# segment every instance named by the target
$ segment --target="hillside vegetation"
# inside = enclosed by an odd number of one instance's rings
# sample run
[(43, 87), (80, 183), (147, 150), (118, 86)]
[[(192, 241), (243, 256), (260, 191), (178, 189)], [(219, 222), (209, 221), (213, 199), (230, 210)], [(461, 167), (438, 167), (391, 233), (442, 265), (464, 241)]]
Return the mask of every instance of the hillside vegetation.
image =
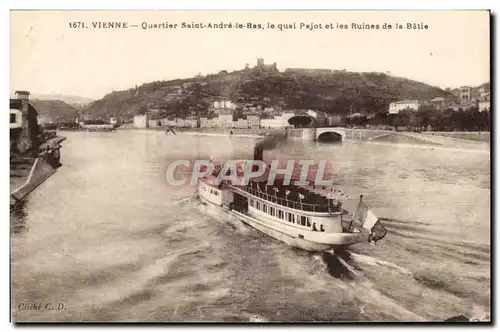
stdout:
[(218, 74), (185, 79), (152, 82), (124, 91), (115, 91), (90, 104), (85, 113), (91, 118), (103, 118), (116, 117), (129, 119), (135, 114), (143, 112), (149, 108), (162, 109), (162, 116), (168, 115), (185, 116), (194, 113), (201, 115), (206, 114), (210, 102), (219, 97), (224, 97), (236, 102), (254, 103), (264, 106), (281, 106), (291, 109), (316, 109), (335, 114), (348, 114), (351, 106), (355, 112), (377, 113), (387, 111), (390, 102), (405, 99), (429, 100), (438, 97), (453, 98), (452, 93), (423, 83), (380, 73), (359, 73), (340, 71), (318, 73), (308, 72), (285, 72), (251, 69), (228, 73), (224, 71)]

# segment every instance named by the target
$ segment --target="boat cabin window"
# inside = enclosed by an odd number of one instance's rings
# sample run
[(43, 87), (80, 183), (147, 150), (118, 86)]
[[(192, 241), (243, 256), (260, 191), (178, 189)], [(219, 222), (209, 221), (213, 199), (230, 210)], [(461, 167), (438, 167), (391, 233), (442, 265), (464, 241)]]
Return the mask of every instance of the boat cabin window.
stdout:
[(266, 214), (267, 212), (267, 205), (265, 204), (263, 204), (263, 210)]
[(326, 231), (325, 230), (322, 224), (320, 226), (320, 231), (322, 232)]
[(269, 210), (270, 210), (269, 212), (273, 217), (275, 214), (275, 208), (274, 207), (270, 207)]
[(256, 208), (260, 210), (260, 206), (262, 204), (258, 201), (256, 201)]
[(289, 222), (292, 222), (293, 220), (293, 215), (291, 213), (287, 213), (287, 218)]
[(306, 218), (305, 216), (301, 216), (300, 220), (300, 224), (303, 226), (307, 225), (306, 224)]

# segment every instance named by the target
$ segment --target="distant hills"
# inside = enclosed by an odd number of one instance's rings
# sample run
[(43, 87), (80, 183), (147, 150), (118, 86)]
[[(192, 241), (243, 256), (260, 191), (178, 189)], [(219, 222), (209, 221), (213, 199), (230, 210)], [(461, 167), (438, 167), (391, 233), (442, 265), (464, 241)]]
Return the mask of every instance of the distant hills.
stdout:
[(54, 122), (74, 122), (76, 117), (78, 117), (79, 111), (77, 108), (63, 101), (57, 100), (41, 100), (31, 99), (30, 102), (37, 111), (38, 113), (38, 119), (39, 123)]
[(79, 112), (85, 109), (93, 101), (92, 99), (78, 96), (57, 94), (30, 94), (30, 102), (38, 112), (39, 123), (54, 122), (74, 122), (79, 115)]
[(335, 114), (347, 114), (351, 111), (369, 113), (385, 112), (392, 101), (407, 99), (431, 100), (436, 97), (455, 98), (452, 92), (419, 82), (382, 73), (362, 73), (342, 71), (299, 69), (292, 69), (281, 72), (266, 67), (249, 69), (231, 72), (222, 71), (217, 74), (167, 81), (160, 81), (149, 83), (123, 91), (115, 91), (91, 103), (85, 111), (90, 118), (107, 118), (111, 117), (130, 118), (135, 114), (143, 112), (147, 109), (153, 108), (162, 109), (163, 115), (182, 116), (193, 114), (205, 115), (212, 101), (225, 97), (235, 102), (258, 105), (263, 107), (278, 106), (290, 109), (315, 109)]
[(44, 100), (58, 100), (74, 106), (85, 106), (89, 104), (94, 100), (89, 98), (83, 97), (70, 95), (54, 94), (32, 94), (29, 99)]
[(112, 117), (131, 119), (135, 114), (142, 113), (149, 109), (157, 109), (156, 116), (176, 116), (183, 117), (193, 114), (207, 116), (210, 103), (223, 97), (243, 105), (265, 107), (280, 107), (286, 109), (317, 109), (327, 113), (344, 115), (354, 112), (369, 114), (387, 112), (390, 102), (407, 99), (430, 100), (437, 97), (456, 99), (457, 90), (446, 90), (420, 82), (377, 72), (358, 73), (341, 70), (313, 69), (288, 69), (282, 72), (278, 71), (275, 66), (264, 65), (232, 72), (222, 71), (217, 74), (165, 81), (159, 81), (148, 83), (125, 90), (112, 92), (97, 100), (75, 96), (57, 95), (32, 95), (32, 100), (36, 109), (56, 122), (55, 118), (72, 120), (78, 116), (79, 109), (89, 119), (108, 119)]

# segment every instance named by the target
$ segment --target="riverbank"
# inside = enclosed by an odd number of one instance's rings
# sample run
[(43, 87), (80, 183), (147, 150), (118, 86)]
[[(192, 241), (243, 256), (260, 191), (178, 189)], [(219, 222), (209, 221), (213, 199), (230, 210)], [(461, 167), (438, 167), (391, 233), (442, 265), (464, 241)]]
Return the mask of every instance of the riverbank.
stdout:
[(475, 141), (486, 142), (490, 142), (491, 140), (491, 133), (489, 132), (422, 132), (421, 134), (433, 136), (441, 136), (453, 138), (458, 139)]
[(237, 133), (237, 134), (217, 133), (196, 132), (194, 132), (193, 132), (186, 131), (178, 133), (181, 135), (196, 136), (203, 136), (222, 137), (233, 136), (237, 137), (248, 138), (260, 138), (264, 136), (265, 135), (251, 134), (243, 134)]
[(11, 207), (19, 203), (29, 194), (53, 174), (55, 173), (57, 168), (61, 165), (59, 161), (60, 157), (60, 144), (67, 138), (60, 136), (54, 136), (38, 146), (38, 156), (23, 155), (11, 153), (10, 158), (10, 203)]
[(25, 183), (36, 158), (32, 157), (28, 157), (12, 156), (10, 162), (10, 184), (11, 192)]
[(31, 157), (24, 157), (17, 156), (11, 157), (10, 168), (10, 206), (12, 207), (20, 202), (29, 194), (39, 186), (52, 175), (56, 172), (56, 168), (49, 165), (45, 159), (40, 157), (35, 158)]

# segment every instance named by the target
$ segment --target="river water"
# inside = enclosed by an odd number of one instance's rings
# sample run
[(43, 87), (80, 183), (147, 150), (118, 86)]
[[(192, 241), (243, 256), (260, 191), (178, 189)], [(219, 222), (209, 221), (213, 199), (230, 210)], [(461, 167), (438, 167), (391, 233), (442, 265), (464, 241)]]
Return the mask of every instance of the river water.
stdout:
[[(168, 161), (211, 156), (218, 158), (252, 158), (254, 139), (233, 137), (167, 136), (163, 132), (143, 131), (121, 131), (114, 133), (92, 133), (68, 132), (62, 153), (62, 167), (30, 196), (22, 209), (11, 214), (11, 257), (12, 313), (15, 321), (363, 321), (439, 321), (458, 314), (477, 317), (490, 312), (490, 155), (488, 151), (479, 151), (389, 144), (345, 143), (338, 145), (315, 143), (292, 143), (265, 153), (265, 159), (300, 157), (329, 160), (336, 185), (353, 197), (363, 192), (366, 201), (387, 227), (388, 235), (376, 245), (358, 244), (341, 253), (314, 254), (291, 248), (264, 235), (225, 215), (206, 215), (193, 198), (194, 187), (172, 187), (165, 184), (164, 173)], [(40, 305), (39, 310), (29, 310), (28, 304)]]

